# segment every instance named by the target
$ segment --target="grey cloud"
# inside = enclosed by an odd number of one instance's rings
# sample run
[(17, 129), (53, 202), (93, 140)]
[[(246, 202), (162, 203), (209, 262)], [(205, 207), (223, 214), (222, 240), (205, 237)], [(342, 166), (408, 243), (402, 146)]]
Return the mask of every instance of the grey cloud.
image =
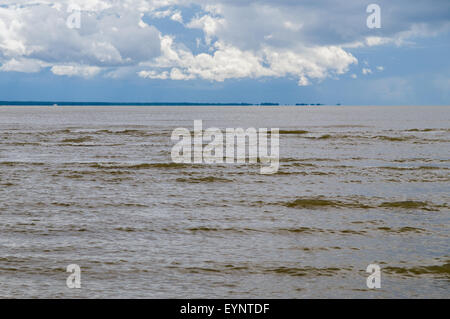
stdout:
[[(359, 41), (369, 36), (393, 37), (399, 33), (408, 31), (415, 25), (420, 25), (429, 32), (440, 31), (449, 27), (450, 19), (450, 1), (444, 0), (420, 0), (414, 1), (400, 0), (396, 1), (386, 0), (373, 0), (369, 1), (353, 0), (308, 0), (304, 1), (284, 0), (271, 1), (265, 0), (249, 1), (228, 0), (230, 1), (213, 2), (222, 6), (222, 14), (230, 22), (227, 28), (219, 31), (219, 36), (247, 47), (255, 47), (267, 41), (274, 45), (285, 46), (294, 45), (300, 42), (306, 45), (338, 45), (354, 41)], [(377, 3), (381, 8), (382, 28), (376, 30), (367, 28), (366, 21), (368, 14), (365, 9), (371, 3)], [(287, 20), (295, 23), (302, 24), (302, 28), (295, 32), (285, 28), (282, 24)], [(199, 0), (204, 7), (212, 2)], [(273, 34), (269, 41), (263, 38), (269, 34)]]
[[(124, 73), (118, 69), (142, 71), (147, 77), (166, 78), (188, 79), (199, 77), (215, 80), (228, 78), (296, 75), (300, 83), (309, 83), (308, 78), (322, 79), (334, 72), (340, 74), (346, 71), (351, 64), (357, 63), (357, 59), (343, 49), (348, 43), (364, 43), (368, 37), (378, 37), (382, 40), (372, 39), (371, 45), (411, 39), (418, 36), (428, 36), (450, 29), (450, 1), (446, 0), (370, 0), (366, 1), (354, 0), (194, 0), (62, 0), (57, 2), (44, 0), (26, 1), (6, 0), (0, 8), (0, 62), (3, 66), (0, 70), (9, 71), (35, 72), (43, 67), (49, 67), (58, 74), (89, 75), (98, 73), (99, 68), (108, 69), (114, 76)], [(202, 29), (211, 51), (196, 55), (188, 51), (185, 46), (170, 37), (170, 30), (160, 30), (141, 22), (141, 14), (151, 15), (156, 10), (177, 10), (181, 7), (194, 5), (204, 8), (190, 21), (185, 21), (185, 27)], [(83, 8), (81, 29), (70, 29), (66, 27), (67, 6), (69, 2), (79, 3)], [(369, 29), (366, 25), (367, 13), (366, 8), (369, 3), (377, 3), (381, 6), (382, 29)], [(154, 68), (145, 70), (139, 69), (142, 64)], [(232, 57), (238, 67), (234, 68), (229, 62)]]

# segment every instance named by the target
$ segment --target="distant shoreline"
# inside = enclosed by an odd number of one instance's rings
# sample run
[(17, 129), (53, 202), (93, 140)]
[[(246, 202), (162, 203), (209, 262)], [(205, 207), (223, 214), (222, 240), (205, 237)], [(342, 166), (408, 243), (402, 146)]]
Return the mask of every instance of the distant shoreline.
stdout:
[[(138, 102), (134, 103), (130, 102), (64, 102), (42, 101), (0, 101), (0, 106), (321, 106), (326, 104), (314, 103), (299, 103), (293, 104), (267, 103), (204, 103), (182, 102)], [(340, 106), (339, 102), (336, 106)]]

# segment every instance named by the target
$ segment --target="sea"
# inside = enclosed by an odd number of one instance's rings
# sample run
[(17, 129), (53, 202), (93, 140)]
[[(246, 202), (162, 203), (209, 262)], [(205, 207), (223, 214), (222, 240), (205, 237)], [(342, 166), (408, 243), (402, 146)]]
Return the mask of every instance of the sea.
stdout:
[[(0, 298), (429, 298), (450, 298), (450, 107), (444, 106), (81, 106), (15, 106), (0, 106)], [(179, 128), (193, 130), (194, 120), (203, 120), (203, 128), (279, 128), (279, 171), (270, 175), (260, 174), (259, 163), (209, 164), (174, 163), (171, 157), (173, 129)], [(66, 271), (69, 265), (79, 266), (81, 288), (69, 288), (67, 283), (72, 273)], [(378, 265), (380, 287), (368, 288), (368, 265)]]

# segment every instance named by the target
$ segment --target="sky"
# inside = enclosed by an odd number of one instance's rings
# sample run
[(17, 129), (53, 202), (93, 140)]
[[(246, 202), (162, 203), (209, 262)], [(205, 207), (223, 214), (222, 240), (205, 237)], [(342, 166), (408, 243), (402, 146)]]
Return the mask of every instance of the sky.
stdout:
[[(248, 103), (277, 102), (282, 104), (313, 103), (355, 105), (450, 105), (450, 1), (446, 0), (252, 0), (64, 0), (58, 1), (36, 0), (1, 0), (0, 5), (0, 101), (172, 102), (243, 102)], [(379, 11), (368, 10), (370, 4), (376, 4)]]

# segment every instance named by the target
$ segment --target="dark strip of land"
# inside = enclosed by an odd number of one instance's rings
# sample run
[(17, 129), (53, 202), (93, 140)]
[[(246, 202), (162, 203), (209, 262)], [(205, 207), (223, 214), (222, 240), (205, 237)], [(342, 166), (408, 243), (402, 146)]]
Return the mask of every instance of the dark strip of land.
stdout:
[(56, 106), (54, 105), (61, 106), (246, 106), (269, 105), (279, 105), (279, 103), (263, 103), (259, 104), (245, 103), (200, 103), (178, 102), (67, 102), (45, 101), (0, 101), (0, 105), (5, 106)]

